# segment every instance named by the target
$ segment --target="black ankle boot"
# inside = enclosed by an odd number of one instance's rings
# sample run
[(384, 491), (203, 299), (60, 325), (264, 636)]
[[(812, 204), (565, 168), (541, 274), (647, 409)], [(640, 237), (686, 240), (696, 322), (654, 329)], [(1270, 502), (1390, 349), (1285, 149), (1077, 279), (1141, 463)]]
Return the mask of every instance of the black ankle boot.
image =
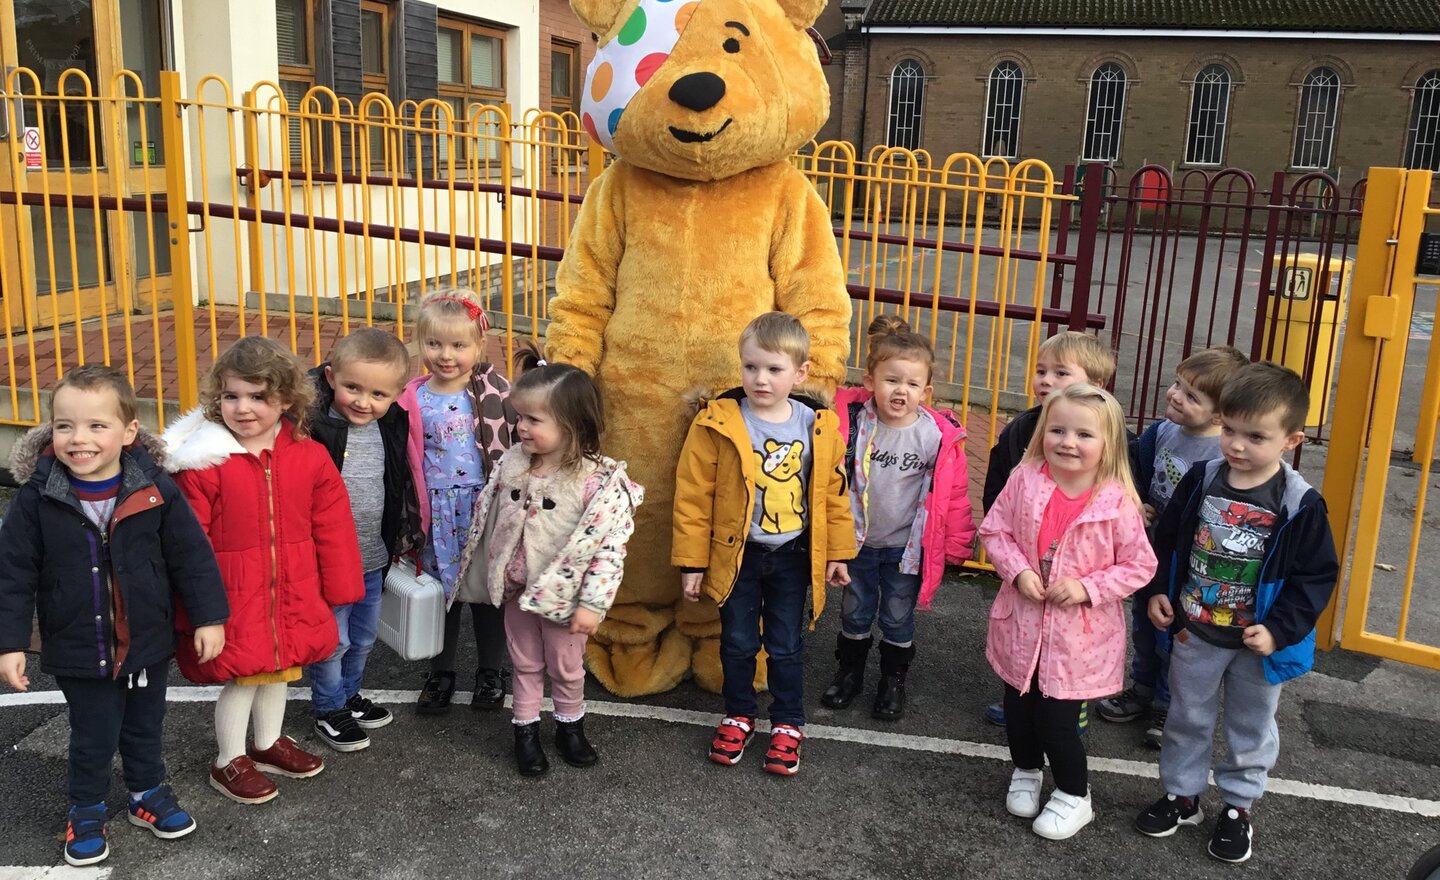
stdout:
[(569, 722), (555, 721), (555, 746), (563, 760), (572, 767), (589, 767), (598, 761), (598, 755), (586, 737), (582, 718)]
[(539, 728), (539, 720), (523, 725), (513, 725), (515, 729), (515, 754), (518, 770), (522, 776), (537, 776), (545, 773), (549, 765), (541, 744)]
[(481, 710), (490, 710), (497, 709), (503, 706), (505, 695), (505, 683), (501, 669), (481, 668), (477, 670), (476, 681), (471, 703), (472, 709)]
[(847, 708), (863, 688), (863, 678), (866, 661), (872, 642), (872, 638), (852, 639), (837, 633), (837, 645), (835, 656), (839, 662), (839, 666), (830, 684), (821, 696), (821, 704), (829, 708), (842, 709)]
[(897, 720), (902, 717), (904, 709), (905, 679), (915, 653), (914, 645), (902, 647), (882, 641), (880, 647), (881, 676), (871, 716), (881, 720)]

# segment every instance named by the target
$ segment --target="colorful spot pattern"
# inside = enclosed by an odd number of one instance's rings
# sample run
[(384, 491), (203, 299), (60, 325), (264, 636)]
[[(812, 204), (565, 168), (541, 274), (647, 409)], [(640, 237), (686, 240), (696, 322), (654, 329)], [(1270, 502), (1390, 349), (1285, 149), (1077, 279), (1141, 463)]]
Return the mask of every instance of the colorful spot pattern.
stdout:
[(684, 3), (673, 0), (641, 0), (611, 41), (599, 47), (587, 71), (586, 86), (582, 93), (581, 120), (591, 136), (610, 150), (614, 151), (614, 137), (626, 106), (666, 61), (698, 4), (698, 0)]

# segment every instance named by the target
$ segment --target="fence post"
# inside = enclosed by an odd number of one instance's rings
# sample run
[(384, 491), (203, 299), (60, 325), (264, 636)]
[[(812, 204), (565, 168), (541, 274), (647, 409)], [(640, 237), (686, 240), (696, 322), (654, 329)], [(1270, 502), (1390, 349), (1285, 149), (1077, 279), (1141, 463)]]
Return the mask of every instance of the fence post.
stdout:
[[(193, 309), (194, 291), (190, 253), (188, 202), (186, 182), (187, 154), (185, 148), (181, 82), (179, 72), (160, 71), (160, 103), (166, 174), (166, 200), (171, 269), (171, 294), (175, 340), (174, 360), (176, 367), (180, 410), (187, 411), (198, 405), (196, 346)], [(163, 399), (157, 401), (163, 417)]]
[(1086, 328), (1086, 319), (1088, 314), (1094, 262), (1094, 253), (1098, 236), (1099, 220), (1104, 197), (1104, 167), (1098, 163), (1088, 163), (1085, 169), (1080, 204), (1080, 228), (1075, 247), (1076, 261), (1074, 278), (1072, 284), (1071, 306), (1068, 329), (1083, 332)]
[(1286, 173), (1278, 170), (1272, 178), (1272, 187), (1267, 206), (1267, 220), (1260, 272), (1256, 317), (1253, 333), (1250, 356), (1252, 360), (1263, 359), (1264, 341), (1270, 299), (1276, 243), (1279, 235), (1279, 225), (1286, 195)]
[[(255, 210), (256, 220), (247, 224), (247, 241), (250, 276), (249, 288), (260, 293), (263, 309), (264, 295), (267, 290), (264, 277), (261, 223), (258, 219), (263, 206), (262, 193), (262, 166), (260, 153), (259, 116), (256, 92), (252, 89), (244, 92), (242, 118), (244, 149), (243, 164), (252, 169), (244, 184), (248, 206)], [(240, 334), (245, 335), (243, 303), (242, 299)]]
[(514, 277), (513, 254), (514, 202), (512, 174), (514, 141), (510, 133), (510, 123), (508, 111), (504, 111), (505, 121), (500, 154), (500, 165), (502, 196), (501, 215), (501, 236), (504, 243), (503, 261), (501, 269), (502, 289), (506, 319), (506, 360), (507, 370), (514, 358)]

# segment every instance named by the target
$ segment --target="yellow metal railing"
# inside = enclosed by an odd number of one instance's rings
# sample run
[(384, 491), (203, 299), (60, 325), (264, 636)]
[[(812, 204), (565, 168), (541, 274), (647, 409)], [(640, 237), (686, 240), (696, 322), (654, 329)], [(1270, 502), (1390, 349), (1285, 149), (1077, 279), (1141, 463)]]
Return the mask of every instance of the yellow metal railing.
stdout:
[[(1440, 351), (1430, 333), (1411, 333), (1420, 290), (1440, 287), (1440, 281), (1416, 275), (1421, 233), (1440, 222), (1440, 209), (1429, 205), (1432, 172), (1371, 168), (1354, 273), (1353, 292), (1343, 349), (1323, 492), (1329, 505), (1331, 525), (1346, 566), (1334, 599), (1317, 626), (1318, 641), (1326, 649), (1335, 645), (1338, 618), (1340, 646), (1414, 664), (1440, 668), (1440, 593), (1433, 578), (1416, 578), (1421, 570), (1434, 571), (1436, 546), (1426, 512), (1440, 417)], [(1409, 457), (1419, 468), (1392, 485), (1396, 458), (1412, 425), (1402, 422), (1402, 412), (1416, 412), (1414, 405), (1401, 406), (1407, 388), (1421, 391)], [(1410, 356), (1422, 345), (1430, 346), (1422, 367)], [(1424, 601), (1416, 603), (1417, 590), (1425, 590)]]
[[(59, 94), (41, 94), (39, 79), (23, 68), (7, 76), (3, 90), (10, 164), (0, 166), (0, 296), (5, 347), (0, 423), (35, 424), (42, 416), (42, 393), (69, 367), (92, 360), (124, 364), (142, 397), (184, 408), (196, 401), (197, 376), (228, 343), (245, 334), (268, 334), (315, 362), (354, 325), (380, 324), (407, 338), (406, 306), (440, 285), (475, 287), (507, 337), (543, 333), (557, 265), (586, 187), (612, 157), (589, 141), (575, 116), (528, 110), (515, 119), (509, 106), (470, 106), (463, 119), (443, 100), (395, 102), (374, 93), (355, 102), (319, 86), (298, 97), (267, 81), (240, 93), (218, 77), (204, 77), (187, 95), (176, 73), (162, 73), (159, 95), (147, 95), (139, 78), (124, 73), (98, 91), (80, 70), (66, 73)], [(987, 410), (986, 442), (1000, 426), (999, 406), (1029, 401), (1029, 366), (1043, 331), (1037, 319), (1052, 278), (1056, 212), (1066, 197), (1046, 165), (876, 148), (862, 158), (845, 142), (809, 144), (794, 160), (830, 207), (857, 310), (853, 365), (865, 362), (864, 325), (879, 311), (899, 312), (937, 345), (937, 382), (967, 416), (973, 404)], [(39, 168), (23, 165), (26, 121), (40, 130)]]

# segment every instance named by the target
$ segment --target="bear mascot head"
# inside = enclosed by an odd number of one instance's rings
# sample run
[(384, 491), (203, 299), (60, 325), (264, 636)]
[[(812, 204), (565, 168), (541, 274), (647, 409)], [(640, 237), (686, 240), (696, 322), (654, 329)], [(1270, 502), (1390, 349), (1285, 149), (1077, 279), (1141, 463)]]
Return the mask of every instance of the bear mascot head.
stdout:
[[(625, 697), (667, 690), (692, 671), (708, 690), (721, 687), (718, 609), (725, 592), (711, 589), (699, 604), (682, 600), (679, 568), (710, 568), (710, 532), (744, 546), (744, 518), (755, 506), (751, 453), (717, 476), (715, 519), (685, 527), (705, 530), (703, 546), (691, 549), (675, 516), (677, 466), (698, 398), (710, 398), (739, 384), (739, 332), (758, 314), (777, 310), (796, 315), (811, 336), (810, 390), (824, 397), (842, 380), (849, 349), (851, 309), (830, 216), (809, 182), (788, 159), (814, 136), (828, 115), (829, 95), (815, 45), (807, 32), (826, 0), (571, 0), (571, 7), (600, 41), (583, 89), (581, 116), (588, 133), (618, 158), (590, 184), (558, 273), (546, 343), (548, 359), (577, 365), (596, 377), (608, 416), (602, 451), (630, 463), (632, 477), (648, 489), (626, 557), (624, 581), (586, 656), (591, 671), (610, 690)], [(719, 510), (721, 493), (735, 498), (734, 510)]]

